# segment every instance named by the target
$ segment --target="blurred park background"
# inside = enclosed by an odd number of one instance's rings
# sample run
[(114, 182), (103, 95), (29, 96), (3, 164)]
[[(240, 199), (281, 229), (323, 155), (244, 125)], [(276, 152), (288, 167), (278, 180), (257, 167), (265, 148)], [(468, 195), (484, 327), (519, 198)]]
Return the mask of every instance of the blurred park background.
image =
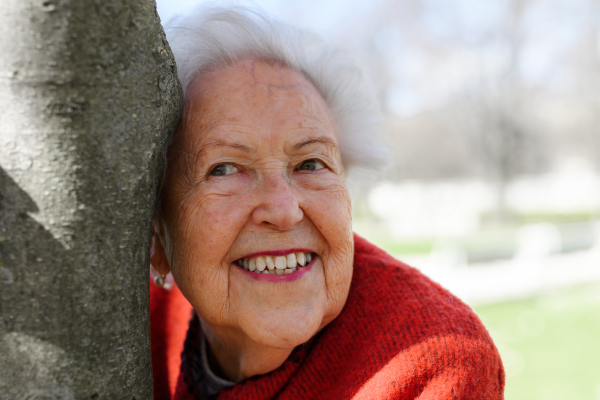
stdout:
[[(295, 1), (259, 0), (254, 3), (280, 19), (315, 32), (355, 53), (373, 82), (385, 114), (391, 150), (390, 165), (376, 185), (353, 187), (355, 231), (445, 286), (474, 308), (490, 331), (503, 358), (507, 374), (506, 400), (600, 400), (600, 0), (315, 0)], [(198, 0), (158, 0), (158, 10), (163, 22), (191, 8)]]

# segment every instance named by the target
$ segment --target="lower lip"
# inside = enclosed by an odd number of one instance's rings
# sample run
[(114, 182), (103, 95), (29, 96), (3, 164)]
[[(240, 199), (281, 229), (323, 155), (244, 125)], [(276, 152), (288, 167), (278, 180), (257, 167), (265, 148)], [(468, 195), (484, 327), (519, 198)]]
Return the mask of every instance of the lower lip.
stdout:
[(248, 275), (252, 278), (259, 281), (274, 282), (289, 282), (294, 281), (300, 278), (310, 271), (317, 257), (313, 257), (313, 259), (307, 266), (301, 267), (291, 274), (279, 275), (268, 274), (251, 272), (244, 269), (236, 265), (242, 272)]

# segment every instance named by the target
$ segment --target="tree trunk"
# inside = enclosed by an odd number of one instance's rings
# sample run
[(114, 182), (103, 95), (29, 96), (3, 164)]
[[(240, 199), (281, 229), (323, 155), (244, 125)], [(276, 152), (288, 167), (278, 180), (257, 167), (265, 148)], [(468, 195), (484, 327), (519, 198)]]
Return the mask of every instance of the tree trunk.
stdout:
[(148, 288), (150, 230), (157, 184), (162, 170), (164, 145), (181, 116), (181, 90), (176, 77), (175, 65), (152, 0), (3, 0), (0, 9), (0, 399), (152, 399)]

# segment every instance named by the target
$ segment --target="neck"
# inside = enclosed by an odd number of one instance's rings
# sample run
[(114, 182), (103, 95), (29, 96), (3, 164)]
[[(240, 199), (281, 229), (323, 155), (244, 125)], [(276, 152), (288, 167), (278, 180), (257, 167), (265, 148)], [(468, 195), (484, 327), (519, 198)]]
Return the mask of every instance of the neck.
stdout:
[(203, 334), (206, 336), (209, 347), (209, 352), (217, 363), (220, 370), (216, 369), (212, 371), (222, 378), (235, 382), (238, 382), (253, 376), (267, 373), (272, 371), (281, 366), (291, 353), (294, 347), (287, 349), (282, 349), (265, 346), (257, 343), (247, 338), (241, 338), (237, 335), (226, 332), (219, 332), (218, 334), (204, 321), (200, 318)]

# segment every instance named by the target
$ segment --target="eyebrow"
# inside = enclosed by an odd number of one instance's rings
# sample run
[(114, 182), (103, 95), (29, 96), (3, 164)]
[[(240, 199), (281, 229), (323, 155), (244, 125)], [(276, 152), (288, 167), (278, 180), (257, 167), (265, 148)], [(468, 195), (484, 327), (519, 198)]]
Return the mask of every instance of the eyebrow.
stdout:
[(254, 154), (256, 151), (250, 147), (234, 142), (231, 140), (227, 141), (219, 139), (215, 139), (208, 142), (202, 145), (197, 153), (197, 156), (201, 155), (204, 150), (208, 147), (228, 147), (240, 150), (248, 154)]
[(337, 145), (329, 138), (324, 136), (321, 136), (316, 138), (305, 141), (298, 143), (293, 146), (293, 149), (297, 151), (306, 146), (316, 143), (320, 143), (335, 148), (333, 149), (337, 149)]

